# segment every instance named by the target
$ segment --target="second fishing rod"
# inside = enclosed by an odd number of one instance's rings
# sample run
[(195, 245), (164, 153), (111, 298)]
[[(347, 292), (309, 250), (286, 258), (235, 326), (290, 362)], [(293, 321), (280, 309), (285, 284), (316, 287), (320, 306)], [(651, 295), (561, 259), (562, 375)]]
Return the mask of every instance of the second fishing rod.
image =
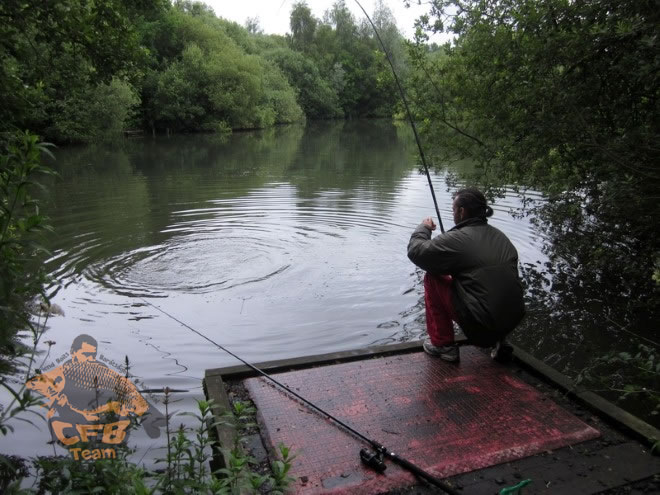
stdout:
[(381, 473), (387, 468), (382, 459), (387, 458), (429, 483), (441, 489), (450, 495), (460, 495), (457, 491), (445, 482), (429, 473), (418, 466), (395, 453), (379, 442), (368, 437), (291, 389), (264, 371), (250, 363), (184, 322), (143, 298), (140, 298), (145, 304), (157, 310), (236, 359), (255, 372), (300, 401), (304, 404), (341, 427), (370, 446), (375, 450), (375, 454), (365, 449), (360, 450), (360, 460), (371, 468)]

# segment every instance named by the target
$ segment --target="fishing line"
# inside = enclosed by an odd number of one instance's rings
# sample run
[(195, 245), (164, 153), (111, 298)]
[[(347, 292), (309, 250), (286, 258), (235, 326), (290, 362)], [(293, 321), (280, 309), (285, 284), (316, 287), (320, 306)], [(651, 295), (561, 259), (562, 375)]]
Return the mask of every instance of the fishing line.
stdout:
[(654, 341), (650, 339), (640, 335), (636, 334), (636, 333), (629, 330), (622, 326), (618, 323), (613, 320), (606, 315), (604, 315), (606, 319), (610, 321), (610, 322), (618, 327), (618, 329), (616, 330), (622, 331), (631, 335), (641, 340), (643, 340), (655, 346), (660, 348), (660, 343)]
[(400, 82), (392, 61), (388, 52), (382, 40), (376, 27), (367, 13), (358, 0), (355, 0), (356, 4), (360, 7), (373, 29), (389, 63), (393, 74), (409, 120), (412, 127), (415, 139), (420, 155), (421, 159), (428, 181), (436, 212), (441, 233), (445, 233), (438, 205), (431, 178), (415, 123), (413, 118), (402, 86)]
[(364, 463), (380, 472), (384, 470), (385, 466), (381, 459), (383, 455), (428, 482), (440, 488), (450, 495), (461, 495), (451, 486), (386, 448), (383, 444), (367, 437), (344, 422), (332, 415), (283, 384), (265, 372), (250, 363), (184, 322), (143, 298), (137, 297), (149, 306), (157, 310), (241, 362), (249, 368), (284, 390), (314, 410), (326, 417), (374, 448), (377, 454), (370, 453), (364, 449), (360, 451), (360, 456)]

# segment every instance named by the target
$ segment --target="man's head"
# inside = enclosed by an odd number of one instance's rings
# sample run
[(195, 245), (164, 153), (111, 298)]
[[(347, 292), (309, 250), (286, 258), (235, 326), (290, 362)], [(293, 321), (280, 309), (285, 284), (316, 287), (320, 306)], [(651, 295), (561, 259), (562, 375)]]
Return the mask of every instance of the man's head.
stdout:
[(97, 349), (97, 341), (92, 337), (86, 334), (81, 334), (73, 340), (71, 347), (71, 353), (73, 361), (80, 362), (93, 361), (96, 359)]
[(485, 197), (482, 192), (475, 188), (464, 188), (455, 193), (452, 207), (454, 220), (456, 224), (473, 217), (485, 218), (492, 216), (493, 212), (492, 208), (488, 206)]

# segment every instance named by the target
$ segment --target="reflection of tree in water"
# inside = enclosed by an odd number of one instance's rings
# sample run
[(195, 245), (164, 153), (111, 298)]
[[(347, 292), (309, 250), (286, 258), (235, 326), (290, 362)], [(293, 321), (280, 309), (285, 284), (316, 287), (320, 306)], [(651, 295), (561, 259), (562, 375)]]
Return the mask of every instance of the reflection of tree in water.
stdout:
[[(586, 386), (597, 389), (611, 399), (618, 399), (622, 394), (618, 392), (607, 393), (609, 389), (623, 390), (632, 384), (652, 390), (660, 391), (660, 369), (653, 365), (653, 372), (647, 372), (617, 356), (622, 353), (632, 358), (638, 355), (646, 361), (657, 361), (660, 356), (656, 334), (660, 307), (657, 286), (652, 278), (653, 262), (645, 253), (654, 246), (651, 239), (645, 246), (642, 233), (631, 233), (627, 225), (612, 224), (613, 216), (602, 204), (598, 210), (573, 195), (534, 208), (535, 217), (533, 221), (546, 240), (543, 250), (550, 260), (546, 263), (526, 264), (521, 271), (527, 288), (528, 315), (516, 334), (517, 341), (554, 367), (575, 378), (584, 368), (596, 370), (601, 380), (592, 375)], [(652, 422), (659, 423), (651, 413), (658, 402), (644, 392), (627, 395), (622, 405)]]
[(306, 126), (304, 136), (300, 143), (299, 151), (289, 168), (291, 182), (297, 187), (302, 197), (310, 197), (320, 190), (337, 189), (352, 191), (364, 183), (365, 178), (378, 181), (378, 187), (373, 189), (376, 195), (386, 195), (399, 184), (400, 179), (409, 174), (413, 162), (412, 137), (402, 132), (388, 120), (312, 122)]

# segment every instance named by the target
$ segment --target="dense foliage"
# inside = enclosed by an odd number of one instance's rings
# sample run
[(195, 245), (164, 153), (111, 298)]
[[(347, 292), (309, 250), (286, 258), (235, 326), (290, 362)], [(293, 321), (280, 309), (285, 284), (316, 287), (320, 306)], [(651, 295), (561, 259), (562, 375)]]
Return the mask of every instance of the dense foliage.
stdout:
[[(245, 28), (217, 16), (211, 8), (202, 3), (185, 0), (138, 0), (64, 0), (53, 2), (9, 0), (0, 4), (0, 88), (5, 100), (0, 112), (0, 132), (28, 129), (53, 142), (92, 142), (115, 136), (127, 128), (159, 132), (224, 131), (230, 129), (261, 128), (308, 118), (392, 116), (397, 98), (383, 54), (369, 26), (357, 22), (342, 0), (337, 1), (322, 20), (316, 19), (303, 1), (291, 6), (291, 36), (262, 35), (256, 20), (249, 20)], [(405, 68), (406, 56), (401, 37), (390, 12), (381, 1), (373, 14), (402, 72)]]
[[(419, 114), (427, 121), (426, 134), (433, 136), (436, 153), (448, 157), (469, 157), (478, 161), (480, 178), (491, 186), (516, 183), (543, 190), (551, 201), (542, 220), (554, 220), (544, 224), (555, 250), (553, 260), (581, 281), (594, 279), (624, 295), (656, 294), (653, 265), (660, 258), (660, 246), (653, 222), (660, 210), (656, 199), (660, 176), (657, 164), (659, 133), (657, 114), (660, 97), (657, 27), (660, 16), (657, 1), (609, 1), (523, 0), (496, 2), (454, 0), (434, 3), (433, 13), (456, 12), (448, 28), (457, 36), (453, 45), (439, 52), (414, 56), (417, 67), (426, 69), (425, 75), (417, 80), (420, 90), (417, 95)], [(648, 306), (648, 302), (631, 298), (630, 304)], [(570, 239), (577, 237), (585, 241), (579, 249)]]
[[(478, 0), (435, 0), (422, 24), (430, 30), (445, 30), (455, 37), (450, 45), (432, 50), (420, 42), (409, 50), (415, 68), (416, 108), (437, 161), (468, 157), (476, 163), (476, 175), (456, 178), (460, 180), (480, 180), (494, 195), (505, 184), (521, 184), (541, 191), (547, 200), (534, 208), (537, 224), (546, 241), (547, 264), (525, 269), (531, 295), (529, 322), (553, 321), (552, 335), (546, 337), (555, 347), (568, 348), (561, 335), (587, 347), (637, 334), (653, 337), (660, 307), (659, 288), (660, 244), (655, 220), (660, 212), (657, 196), (660, 184), (658, 162), (660, 86), (660, 62), (657, 27), (660, 23), (660, 4), (655, 0), (516, 0), (485, 2)], [(595, 340), (584, 329), (589, 327), (601, 333)]]
[[(307, 56), (317, 67), (322, 80), (338, 95), (337, 112), (350, 117), (390, 117), (394, 112), (394, 105), (398, 98), (393, 78), (385, 60), (385, 56), (371, 26), (365, 20), (359, 25), (343, 0), (338, 0), (325, 14), (323, 21), (316, 19), (304, 2), (294, 3), (291, 13), (291, 34), (288, 38), (291, 47)], [(391, 13), (380, 0), (372, 17), (388, 52), (393, 57), (401, 75), (405, 72), (406, 60), (403, 42)], [(299, 79), (291, 78), (292, 84), (298, 84)]]
[[(139, 68), (147, 53), (141, 48), (136, 23), (156, 14), (164, 7), (159, 0), (148, 0), (133, 2), (118, 0), (104, 0), (93, 2), (82, 0), (70, 0), (54, 2), (8, 0), (0, 3), (0, 91), (3, 95), (3, 105), (0, 109), (0, 131), (29, 129), (49, 138), (65, 141), (95, 139), (104, 128), (115, 128), (124, 122), (116, 121), (124, 116), (134, 101)], [(117, 112), (108, 109), (120, 108)]]
[[(12, 431), (15, 420), (31, 422), (21, 415), (27, 411), (36, 414), (33, 408), (41, 402), (27, 390), (23, 381), (12, 376), (19, 372), (26, 378), (32, 374), (36, 347), (45, 329), (47, 319), (41, 320), (42, 308), (48, 309), (48, 295), (45, 289), (46, 275), (37, 255), (43, 251), (39, 237), (39, 232), (49, 228), (45, 217), (41, 214), (38, 201), (33, 197), (40, 178), (53, 172), (41, 164), (42, 153), (49, 153), (47, 144), (37, 142), (37, 137), (28, 133), (19, 133), (0, 141), (0, 391), (9, 399), (0, 405), (0, 437)], [(4, 471), (21, 472), (20, 463), (14, 467), (4, 462), (4, 457), (0, 455), (0, 463)], [(25, 344), (30, 341), (34, 344), (31, 351)], [(0, 472), (0, 482), (6, 473)]]
[(142, 113), (152, 129), (169, 129), (175, 131), (214, 130), (220, 128), (259, 128), (279, 123), (297, 121), (303, 116), (296, 99), (296, 95), (279, 68), (251, 50), (253, 43), (244, 29), (220, 19), (208, 8), (200, 4), (181, 3), (170, 9), (154, 22), (143, 27), (144, 41), (151, 55), (142, 86)]
[[(39, 143), (35, 136), (28, 134), (20, 134), (1, 145), (0, 150), (0, 386), (7, 388), (7, 384), (2, 377), (13, 364), (12, 360), (22, 352), (16, 338), (18, 330), (31, 330), (35, 334), (34, 323), (31, 313), (31, 302), (39, 297), (48, 300), (44, 291), (45, 273), (35, 259), (36, 254), (43, 250), (39, 242), (38, 233), (48, 227), (44, 216), (40, 213), (38, 201), (33, 197), (39, 176), (53, 172), (41, 165), (41, 154), (48, 151), (46, 145)], [(3, 427), (4, 410), (0, 406), (0, 432)]]

